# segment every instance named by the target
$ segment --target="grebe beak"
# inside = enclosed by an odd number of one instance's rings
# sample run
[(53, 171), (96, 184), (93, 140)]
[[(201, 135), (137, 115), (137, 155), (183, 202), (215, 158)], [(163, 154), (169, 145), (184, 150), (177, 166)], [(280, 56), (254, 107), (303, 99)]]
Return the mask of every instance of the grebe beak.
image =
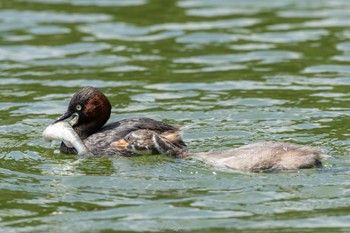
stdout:
[(54, 121), (53, 125), (54, 124), (58, 122), (62, 121), (72, 116), (73, 113), (66, 111), (68, 112), (66, 112), (55, 121)]

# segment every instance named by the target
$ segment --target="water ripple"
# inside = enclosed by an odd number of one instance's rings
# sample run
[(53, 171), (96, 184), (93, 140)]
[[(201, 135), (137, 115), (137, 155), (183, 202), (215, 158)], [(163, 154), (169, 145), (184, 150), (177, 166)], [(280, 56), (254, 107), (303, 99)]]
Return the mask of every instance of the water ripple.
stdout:
[(260, 21), (257, 19), (243, 19), (222, 20), (210, 21), (189, 22), (183, 23), (169, 23), (154, 25), (147, 27), (141, 27), (130, 24), (124, 23), (110, 23), (90, 24), (79, 27), (79, 30), (83, 32), (92, 34), (96, 37), (102, 39), (117, 39), (129, 41), (149, 41), (166, 39), (179, 36), (184, 33), (181, 31), (186, 31), (207, 30), (221, 28), (244, 27), (252, 26)]
[(20, 152), (22, 151), (15, 151), (15, 150), (8, 153), (0, 153), (0, 160), (17, 160), (15, 161), (24, 160), (43, 160), (45, 159), (41, 156), (40, 156), (38, 152), (30, 151)]
[(78, 54), (86, 52), (94, 52), (104, 50), (110, 48), (110, 45), (103, 43), (85, 43), (81, 42), (83, 43), (78, 43), (70, 44), (59, 46), (38, 46), (22, 45), (4, 46), (0, 46), (0, 60), (23, 61), (31, 61), (37, 59), (57, 58), (64, 57), (68, 55)]
[(25, 23), (31, 23), (29, 22), (38, 23), (80, 23), (85, 22), (85, 23), (102, 21), (111, 20), (112, 18), (111, 16), (104, 14), (95, 14), (63, 13), (59, 12), (39, 11), (32, 11), (28, 10), (24, 11), (10, 10), (0, 10), (0, 20), (6, 23), (10, 22)]
[(326, 64), (328, 65), (320, 65), (308, 67), (303, 70), (304, 73), (350, 73), (350, 65), (330, 65)]
[(203, 73), (212, 72), (227, 71), (234, 70), (238, 70), (247, 69), (247, 66), (243, 65), (219, 65), (221, 66), (216, 66), (206, 67), (195, 69), (177, 69), (173, 70), (173, 73), (200, 73), (205, 72)]
[(267, 49), (265, 50), (271, 49), (276, 47), (276, 45), (272, 44), (267, 44), (259, 43), (261, 44), (254, 43), (250, 43), (248, 44), (239, 44), (233, 45), (229, 48), (231, 48), (235, 50), (262, 50)]
[(199, 44), (219, 43), (224, 43), (236, 41), (240, 38), (237, 35), (221, 33), (200, 32), (194, 32), (196, 33), (192, 33), (181, 36), (177, 38), (176, 37), (176, 42), (181, 43), (192, 43), (196, 44), (201, 43)]
[(331, 27), (345, 27), (350, 26), (350, 19), (345, 17), (344, 18), (338, 17), (340, 18), (330, 18), (322, 20), (318, 20), (310, 21), (303, 23), (303, 26), (306, 27), (314, 27), (318, 28)]
[(298, 59), (303, 56), (299, 53), (287, 51), (273, 51), (260, 51), (252, 52), (241, 54), (233, 54), (215, 55), (195, 56), (187, 58), (178, 58), (173, 61), (176, 63), (182, 63), (189, 64), (187, 63), (198, 64), (208, 64), (206, 65), (220, 64), (235, 63), (253, 61), (259, 61), (264, 64), (284, 62), (293, 59)]
[(170, 91), (179, 90), (208, 90), (206, 91), (213, 90), (217, 91), (230, 90), (271, 90), (280, 89), (289, 90), (287, 89), (294, 90), (310, 90), (314, 89), (323, 90), (328, 90), (332, 88), (326, 87), (317, 87), (302, 85), (277, 85), (276, 83), (273, 85), (267, 85), (263, 82), (253, 81), (222, 81), (224, 82), (204, 83), (199, 82), (185, 83), (167, 83), (146, 85), (145, 88), (149, 89), (164, 90)]
[(87, 25), (79, 27), (79, 30), (85, 33), (89, 33), (100, 39), (116, 39), (128, 41), (152, 41), (166, 39), (182, 35), (182, 31), (170, 31), (160, 32), (156, 34), (148, 35), (148, 34), (153, 32), (153, 30), (147, 27), (138, 27), (130, 24), (122, 23), (108, 23), (98, 24), (94, 23), (94, 24)]
[(29, 33), (37, 35), (49, 35), (54, 34), (52, 35), (63, 34), (70, 33), (71, 31), (69, 28), (57, 26), (36, 26), (29, 29), (28, 30)]
[(343, 43), (339, 43), (336, 47), (337, 49), (345, 52), (350, 52), (350, 42), (345, 42)]
[(104, 69), (104, 71), (109, 72), (117, 72), (115, 73), (124, 72), (129, 72), (142, 71), (146, 71), (147, 69), (147, 68), (139, 66), (127, 65), (121, 65), (123, 66), (112, 67)]
[(177, 3), (180, 7), (188, 8), (199, 7), (206, 7), (215, 6), (213, 7), (223, 6), (229, 8), (229, 7), (234, 8), (238, 6), (246, 8), (255, 9), (261, 9), (259, 10), (278, 8), (286, 7), (293, 3), (295, 2), (292, 0), (287, 0), (282, 2), (280, 1), (276, 1), (272, 2), (269, 4), (267, 4), (259, 0), (255, 0), (245, 1), (243, 2), (239, 0), (229, 0), (231, 1), (223, 0), (216, 0), (215, 2), (210, 0), (182, 0)]
[(94, 67), (103, 66), (114, 65), (118, 64), (123, 63), (129, 60), (128, 58), (120, 56), (110, 55), (83, 55), (72, 58), (53, 59), (43, 60), (34, 60), (26, 62), (32, 65), (43, 66), (50, 66), (75, 65), (84, 67)]
[(296, 10), (280, 11), (277, 13), (279, 17), (294, 18), (320, 18), (325, 17), (323, 18), (334, 17), (349, 17), (350, 13), (348, 9), (344, 8), (345, 9), (328, 9), (320, 10), (322, 9), (314, 10), (306, 10), (308, 11), (302, 10)]
[(62, 4), (62, 3), (80, 6), (94, 6), (107, 7), (112, 6), (116, 7), (137, 6), (145, 4), (148, 0), (117, 0), (119, 1), (111, 0), (97, 0), (99, 1), (91, 0), (76, 0), (72, 1), (68, 0), (19, 0), (17, 1), (29, 2), (33, 2), (49, 4)]
[(198, 9), (190, 9), (186, 11), (186, 14), (190, 16), (210, 17), (226, 16), (233, 15), (250, 15), (254, 14), (258, 12), (256, 9), (233, 8), (200, 8)]
[(193, 22), (179, 23), (168, 23), (156, 25), (154, 25), (150, 27), (151, 31), (168, 30), (180, 30), (191, 31), (217, 29), (225, 29), (225, 28), (229, 29), (233, 27), (248, 27), (256, 24), (260, 22), (260, 20), (259, 19), (251, 18), (241, 18), (237, 19), (220, 20), (206, 21)]
[(329, 32), (325, 30), (300, 30), (300, 31), (278, 32), (268, 32), (264, 33), (247, 35), (243, 36), (242, 37), (248, 40), (264, 42), (282, 43), (299, 42), (311, 40), (318, 40), (323, 36), (325, 36), (329, 34)]
[[(12, 85), (16, 84), (21, 85), (30, 85), (34, 84), (46, 86), (61, 87), (80, 87), (86, 85), (90, 85), (101, 88), (104, 87), (118, 87), (122, 86), (135, 85), (135, 81), (105, 81), (101, 80), (83, 79), (66, 80), (62, 79), (63, 80), (55, 79), (57, 80), (43, 79), (31, 79), (9, 78), (2, 78), (4, 79), (0, 79), (0, 84), (3, 85)], [(141, 84), (142, 86), (143, 82), (137, 82)]]

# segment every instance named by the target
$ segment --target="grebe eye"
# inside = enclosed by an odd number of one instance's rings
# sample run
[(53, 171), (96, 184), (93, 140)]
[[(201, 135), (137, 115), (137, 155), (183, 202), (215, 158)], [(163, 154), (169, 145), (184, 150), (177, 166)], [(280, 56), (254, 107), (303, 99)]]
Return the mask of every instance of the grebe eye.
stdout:
[(79, 111), (82, 109), (81, 105), (76, 105), (76, 110)]

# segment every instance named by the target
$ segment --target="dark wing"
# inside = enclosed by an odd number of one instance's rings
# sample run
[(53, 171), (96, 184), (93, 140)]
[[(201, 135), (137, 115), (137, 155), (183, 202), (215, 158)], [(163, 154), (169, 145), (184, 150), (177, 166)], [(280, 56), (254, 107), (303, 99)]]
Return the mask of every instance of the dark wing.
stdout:
[[(155, 120), (148, 118), (133, 118), (129, 119), (126, 119), (106, 125), (102, 129), (85, 139), (84, 142), (88, 149), (94, 154), (108, 154), (123, 155), (127, 152), (127, 156), (131, 156), (134, 154), (132, 152), (124, 149), (116, 148), (111, 147), (111, 144), (119, 140), (124, 139), (128, 135), (133, 132), (140, 130), (146, 130), (154, 132), (156, 134), (161, 135), (168, 132), (180, 132), (180, 129), (178, 127), (172, 126), (163, 122)], [(176, 141), (168, 140), (173, 144), (178, 147), (185, 148), (186, 146), (183, 141), (181, 137), (178, 137)]]
[(131, 152), (137, 154), (162, 154), (174, 156), (181, 156), (187, 149), (183, 146), (179, 146), (170, 141), (166, 138), (158, 134), (153, 131), (141, 129), (139, 130), (133, 131), (127, 135), (122, 139), (112, 143), (111, 146), (117, 148), (122, 149), (126, 149)]

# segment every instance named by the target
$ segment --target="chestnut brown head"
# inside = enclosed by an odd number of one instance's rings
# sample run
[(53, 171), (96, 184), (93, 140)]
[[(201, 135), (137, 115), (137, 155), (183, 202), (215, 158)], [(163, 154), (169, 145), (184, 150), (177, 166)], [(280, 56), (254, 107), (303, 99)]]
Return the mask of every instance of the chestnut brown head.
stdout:
[(63, 115), (57, 119), (54, 123), (67, 119), (71, 117), (69, 123), (83, 139), (87, 137), (95, 132), (99, 129), (106, 123), (110, 116), (111, 111), (111, 107), (110, 103), (105, 95), (96, 88), (92, 87), (84, 87), (84, 88), (75, 93), (70, 101), (67, 111)]

